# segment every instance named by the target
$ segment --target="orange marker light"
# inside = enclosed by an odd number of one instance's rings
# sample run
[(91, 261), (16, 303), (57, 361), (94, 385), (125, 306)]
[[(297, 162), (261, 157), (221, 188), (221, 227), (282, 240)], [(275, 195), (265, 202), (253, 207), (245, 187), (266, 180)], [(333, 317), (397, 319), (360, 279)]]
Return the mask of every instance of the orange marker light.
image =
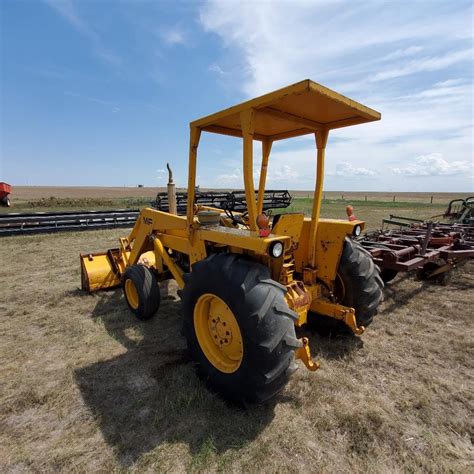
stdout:
[(262, 237), (266, 237), (270, 234), (271, 230), (269, 226), (269, 222), (270, 220), (268, 216), (264, 213), (261, 214), (256, 217), (256, 222), (258, 229), (259, 227), (259, 236)]
[(353, 206), (349, 205), (347, 205), (346, 208), (346, 212), (348, 216), (349, 221), (353, 221), (357, 219), (353, 213)]

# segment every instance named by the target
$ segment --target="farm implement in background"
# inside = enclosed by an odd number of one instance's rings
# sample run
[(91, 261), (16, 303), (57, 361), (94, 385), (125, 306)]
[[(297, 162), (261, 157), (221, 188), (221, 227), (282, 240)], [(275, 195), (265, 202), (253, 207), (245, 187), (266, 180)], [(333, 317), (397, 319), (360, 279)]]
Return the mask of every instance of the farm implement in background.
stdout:
[(9, 195), (10, 195), (11, 191), (11, 185), (8, 184), (4, 182), (0, 182), (0, 205), (4, 207), (11, 207), (11, 203)]
[[(390, 219), (384, 219), (382, 229), (374, 232), (367, 233), (359, 239), (360, 244), (371, 254), (374, 261), (381, 269), (381, 275), (384, 282), (389, 282), (400, 272), (416, 271), (419, 279), (443, 282), (447, 274), (453, 267), (467, 259), (474, 257), (474, 225), (458, 223), (442, 223), (399, 216), (390, 215)], [(451, 212), (452, 207), (450, 202), (447, 212)], [(455, 214), (465, 216), (465, 212)]]
[[(212, 191), (206, 192), (200, 191), (196, 191), (194, 199), (194, 204), (200, 206), (207, 206), (222, 209), (231, 217), (233, 212), (237, 212), (241, 213), (247, 211), (246, 197), (244, 189), (230, 192), (220, 192)], [(264, 190), (262, 207), (263, 211), (267, 211), (271, 209), (283, 209), (288, 207), (291, 203), (292, 197), (288, 190)], [(162, 192), (157, 194), (156, 199), (151, 204), (152, 208), (165, 212), (169, 212), (168, 192)], [(187, 210), (188, 192), (178, 192), (176, 195), (177, 212), (185, 214)]]
[(139, 213), (138, 209), (128, 210), (124, 209), (117, 210), (95, 211), (74, 211), (52, 212), (20, 213), (16, 213), (0, 214), (0, 237), (4, 236), (61, 232), (106, 229), (122, 227), (133, 227)]
[(446, 210), (442, 216), (443, 218), (447, 219), (452, 223), (456, 223), (473, 226), (474, 228), (474, 195), (465, 199), (455, 199), (450, 202)]

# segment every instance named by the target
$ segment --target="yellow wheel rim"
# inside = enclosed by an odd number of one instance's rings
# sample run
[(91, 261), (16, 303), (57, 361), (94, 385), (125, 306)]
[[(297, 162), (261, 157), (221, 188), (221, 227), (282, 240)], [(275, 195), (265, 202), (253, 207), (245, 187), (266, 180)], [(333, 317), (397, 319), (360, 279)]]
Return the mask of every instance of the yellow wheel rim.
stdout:
[(128, 302), (133, 309), (137, 309), (139, 305), (139, 298), (137, 290), (135, 286), (135, 285), (131, 279), (127, 279), (125, 282), (125, 294)]
[(243, 343), (240, 328), (236, 319), (232, 311), (223, 300), (214, 294), (206, 293), (199, 298), (195, 306), (193, 315), (195, 331), (198, 342), (204, 354), (210, 363), (216, 368), (222, 372), (227, 373), (233, 373), (240, 367), (243, 357)]

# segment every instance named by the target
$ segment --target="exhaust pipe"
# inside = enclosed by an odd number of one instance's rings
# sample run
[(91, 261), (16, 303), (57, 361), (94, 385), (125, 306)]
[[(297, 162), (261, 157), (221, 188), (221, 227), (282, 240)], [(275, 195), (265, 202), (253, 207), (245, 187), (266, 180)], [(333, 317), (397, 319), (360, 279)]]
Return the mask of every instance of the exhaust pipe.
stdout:
[(177, 204), (175, 184), (174, 185), (172, 171), (168, 163), (167, 162), (167, 167), (169, 175), (169, 178), (167, 186), (168, 199), (169, 213), (176, 215), (177, 215)]

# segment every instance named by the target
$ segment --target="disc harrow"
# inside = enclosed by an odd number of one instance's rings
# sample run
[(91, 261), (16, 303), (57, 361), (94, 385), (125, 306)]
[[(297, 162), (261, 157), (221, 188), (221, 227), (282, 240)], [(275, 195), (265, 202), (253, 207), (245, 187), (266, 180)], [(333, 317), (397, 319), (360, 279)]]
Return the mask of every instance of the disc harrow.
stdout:
[(358, 239), (364, 248), (371, 253), (374, 262), (382, 269), (382, 278), (387, 282), (393, 279), (399, 272), (416, 271), (419, 279), (442, 281), (446, 275), (453, 267), (467, 259), (474, 257), (474, 226), (456, 223), (449, 224), (391, 215), (389, 219), (384, 219), (382, 229), (368, 233)]

